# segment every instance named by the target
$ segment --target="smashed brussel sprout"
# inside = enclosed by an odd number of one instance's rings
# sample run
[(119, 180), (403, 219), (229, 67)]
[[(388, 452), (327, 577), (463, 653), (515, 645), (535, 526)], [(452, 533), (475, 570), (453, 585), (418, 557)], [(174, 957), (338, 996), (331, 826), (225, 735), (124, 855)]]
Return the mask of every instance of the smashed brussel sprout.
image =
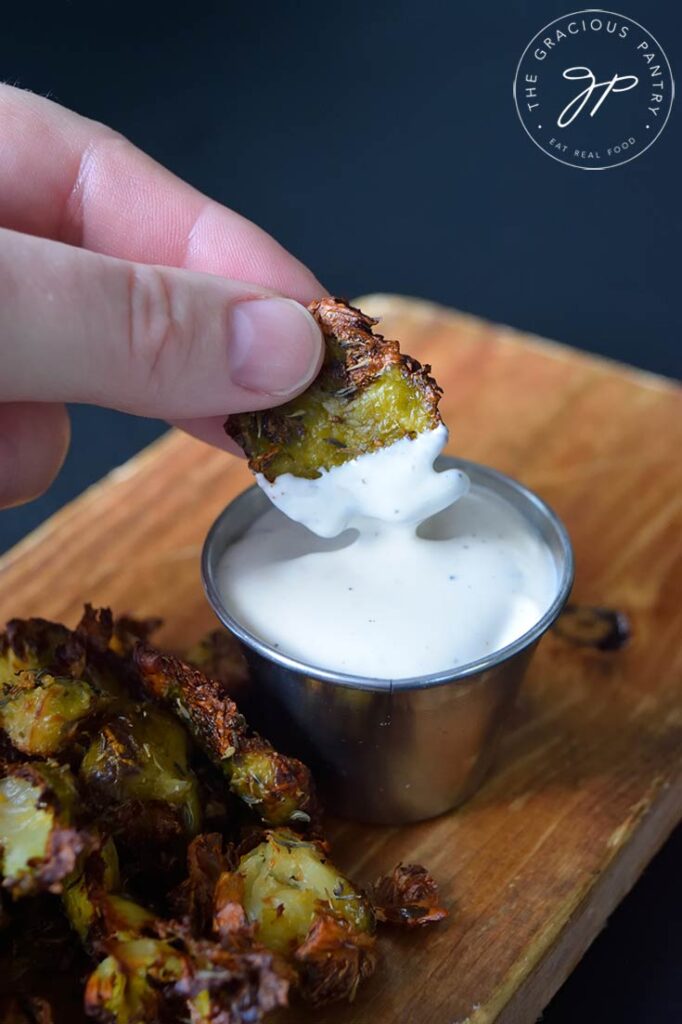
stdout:
[(77, 795), (75, 782), (69, 768), (52, 762), (33, 762), (5, 766), (0, 783), (0, 874), (3, 878), (2, 885), (16, 898), (42, 891), (60, 892), (65, 879), (73, 872), (82, 856), (92, 846), (92, 837), (88, 832), (76, 827)]
[(0, 727), (18, 751), (34, 757), (50, 757), (59, 754), (69, 746), (83, 722), (101, 707), (101, 699), (86, 680), (57, 677), (42, 669), (20, 671), (11, 680), (0, 685)]
[(142, 816), (142, 826), (148, 825), (149, 838), (163, 839), (175, 822), (186, 836), (191, 837), (199, 831), (201, 816), (198, 782), (188, 763), (189, 752), (187, 734), (175, 719), (153, 707), (137, 705), (112, 717), (96, 733), (81, 763), (79, 774), (89, 798), (97, 808), (105, 813), (107, 821), (126, 826), (125, 808), (132, 804), (136, 815)]
[(164, 997), (161, 986), (176, 983), (184, 974), (184, 959), (168, 942), (148, 937), (118, 941), (109, 943), (109, 953), (88, 978), (84, 998), (86, 1014), (112, 1024), (141, 1024), (158, 1020), (162, 1013)]
[(226, 432), (238, 443), (248, 457), (250, 468), (271, 482), (279, 475), (287, 473), (306, 478), (319, 477), (321, 469), (330, 469), (359, 456), (436, 427), (441, 422), (438, 407), (441, 391), (429, 374), (430, 368), (401, 353), (397, 341), (386, 340), (371, 329), (378, 322), (339, 298), (327, 297), (312, 303), (308, 307), (322, 329), (325, 339), (325, 355), (322, 369), (310, 387), (296, 398), (276, 408), (259, 412), (230, 415), (225, 424)]
[(316, 841), (306, 841), (288, 829), (269, 830), (263, 842), (240, 859), (237, 871), (244, 881), (244, 905), (249, 921), (257, 924), (257, 937), (269, 948), (289, 956), (305, 939), (321, 905), (337, 914), (356, 931), (371, 934), (374, 928), (374, 918), (369, 902), (338, 870), (328, 858), (324, 846)]
[(276, 825), (310, 821), (317, 809), (313, 783), (309, 769), (298, 760), (278, 753), (263, 739), (249, 735), (246, 723), (220, 681), (209, 677), (176, 657), (140, 645), (136, 651), (135, 660), (147, 694), (173, 710), (188, 727), (199, 746), (229, 780), (231, 791), (255, 811), (265, 823)]
[(259, 843), (235, 862), (235, 847), (223, 851), (221, 836), (208, 834), (195, 838), (188, 853), (188, 877), (176, 894), (175, 906), (183, 921), (197, 933), (217, 935), (223, 948), (270, 952), (277, 975), (288, 975), (306, 1000), (315, 1004), (353, 998), (360, 982), (375, 970), (376, 960), (372, 909), (363, 895), (328, 860), (324, 843), (305, 841), (287, 829), (268, 831)]

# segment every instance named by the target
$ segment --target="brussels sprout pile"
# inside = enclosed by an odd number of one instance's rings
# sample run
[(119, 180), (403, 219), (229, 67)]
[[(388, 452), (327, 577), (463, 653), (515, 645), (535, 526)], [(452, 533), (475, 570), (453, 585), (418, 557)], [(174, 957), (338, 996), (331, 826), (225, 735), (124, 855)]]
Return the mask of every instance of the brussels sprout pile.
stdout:
[(152, 647), (149, 639), (159, 620), (114, 619), (108, 609), (87, 608), (75, 630), (39, 619), (12, 620), (0, 636), (0, 1016), (1, 1024), (69, 1024), (89, 1018), (117, 1024), (191, 1021), (195, 1024), (253, 1024), (297, 995), (315, 1004), (351, 998), (376, 966), (375, 922), (415, 925), (443, 918), (434, 883), (422, 867), (403, 865), (364, 893), (331, 863), (310, 772), (300, 761), (280, 753), (250, 729), (230, 695), (248, 686), (248, 673), (236, 640), (221, 631), (213, 632), (182, 657)]

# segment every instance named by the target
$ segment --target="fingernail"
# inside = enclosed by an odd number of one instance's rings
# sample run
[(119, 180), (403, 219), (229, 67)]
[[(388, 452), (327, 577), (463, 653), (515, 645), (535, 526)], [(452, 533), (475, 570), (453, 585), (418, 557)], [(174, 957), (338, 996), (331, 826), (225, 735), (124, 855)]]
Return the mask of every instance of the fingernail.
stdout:
[(234, 383), (247, 389), (282, 397), (305, 387), (314, 379), (320, 363), (323, 340), (321, 332), (312, 315), (301, 304), (289, 299), (276, 297), (241, 301), (235, 305), (232, 312), (229, 354), (230, 375)]

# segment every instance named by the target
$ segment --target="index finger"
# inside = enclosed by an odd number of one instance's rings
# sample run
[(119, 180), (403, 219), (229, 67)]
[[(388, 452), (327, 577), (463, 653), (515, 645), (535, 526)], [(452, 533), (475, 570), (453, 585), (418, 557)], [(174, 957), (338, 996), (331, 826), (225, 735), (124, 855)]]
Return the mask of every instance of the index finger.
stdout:
[(325, 291), (308, 269), (260, 228), (183, 182), (110, 128), (76, 114), (51, 101), (8, 85), (0, 85), (0, 226), (88, 248), (101, 253), (143, 263), (154, 263), (200, 271), (258, 284), (307, 304)]

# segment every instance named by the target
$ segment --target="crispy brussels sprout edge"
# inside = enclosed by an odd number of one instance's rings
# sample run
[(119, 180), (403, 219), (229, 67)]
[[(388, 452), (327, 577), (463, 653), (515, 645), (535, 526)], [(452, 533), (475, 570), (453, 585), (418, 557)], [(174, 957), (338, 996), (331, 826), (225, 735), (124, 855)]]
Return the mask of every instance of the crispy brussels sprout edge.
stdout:
[(284, 473), (306, 478), (319, 477), (321, 469), (328, 469), (406, 437), (414, 438), (417, 434), (434, 428), (441, 422), (438, 407), (441, 391), (430, 374), (430, 368), (401, 353), (398, 342), (385, 339), (371, 329), (378, 322), (339, 298), (327, 297), (312, 303), (309, 308), (325, 335), (325, 356), (321, 371), (310, 387), (296, 398), (274, 409), (230, 416), (225, 423), (226, 432), (243, 448), (253, 472), (263, 474), (269, 482)]

